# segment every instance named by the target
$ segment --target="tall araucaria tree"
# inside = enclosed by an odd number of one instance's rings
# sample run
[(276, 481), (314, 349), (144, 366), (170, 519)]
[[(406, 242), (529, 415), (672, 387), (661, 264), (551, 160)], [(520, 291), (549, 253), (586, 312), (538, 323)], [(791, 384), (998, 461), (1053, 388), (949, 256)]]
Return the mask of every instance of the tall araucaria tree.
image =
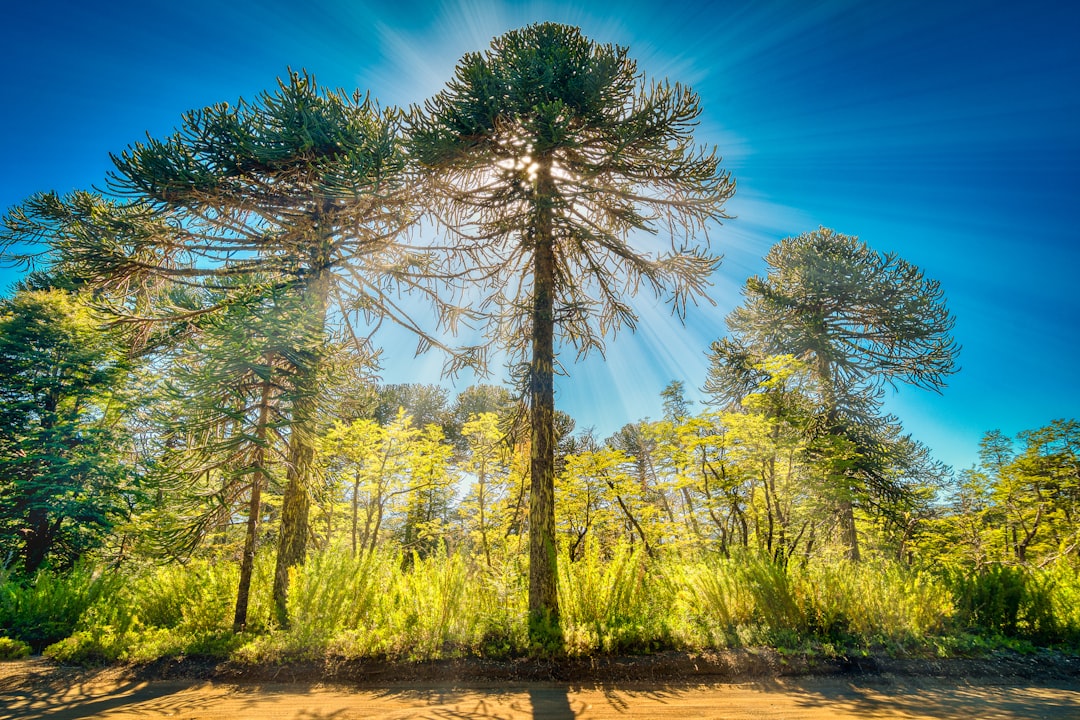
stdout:
[[(235, 294), (228, 306), (202, 323), (199, 334), (172, 350), (166, 404), (156, 412), (165, 450), (159, 464), (162, 486), (168, 489), (170, 504), (180, 509), (180, 517), (169, 523), (167, 516), (159, 519), (155, 529), (172, 553), (189, 553), (213, 531), (246, 511), (247, 517), (233, 627), (237, 633), (248, 625), (248, 602), (262, 515), (262, 493), (273, 484), (278, 468), (287, 467), (287, 440), (280, 436), (290, 426), (287, 414), (296, 385), (294, 375), (311, 362), (297, 346), (293, 327), (300, 321), (295, 310), (298, 300), (286, 287), (271, 291), (255, 286), (259, 292), (244, 301), (238, 288), (229, 288)], [(214, 304), (213, 296), (202, 299), (205, 304)]]
[(410, 113), (410, 152), (434, 184), (440, 222), (457, 236), (457, 247), (474, 277), (487, 283), (475, 306), (489, 311), (484, 332), (524, 367), (520, 375), (529, 403), (531, 434), (530, 562), (529, 609), (534, 638), (558, 627), (554, 506), (555, 443), (553, 378), (558, 346), (572, 346), (580, 357), (594, 349), (603, 351), (604, 339), (622, 327), (634, 328), (639, 318), (626, 300), (644, 285), (658, 295), (670, 292), (675, 312), (682, 318), (688, 301), (702, 297), (720, 258), (708, 250), (707, 225), (724, 218), (723, 204), (734, 193), (734, 181), (720, 168), (717, 153), (693, 145), (693, 131), (701, 111), (698, 96), (682, 85), (646, 84), (624, 48), (592, 42), (572, 27), (547, 22), (512, 31), (494, 40), (488, 52), (467, 54), (446, 89)]
[(399, 139), (398, 112), (380, 109), (368, 98), (320, 89), (308, 74), (291, 72), (275, 91), (261, 94), (256, 101), (220, 104), (184, 114), (181, 126), (171, 137), (134, 144), (114, 159), (116, 167), (108, 187), (119, 199), (106, 200), (89, 193), (36, 195), (8, 216), (2, 244), (11, 252), (27, 240), (46, 240), (48, 251), (94, 285), (123, 292), (128, 309), (154, 285), (181, 283), (219, 286), (226, 296), (219, 307), (158, 308), (153, 318), (139, 313), (141, 320), (185, 321), (189, 326), (231, 301), (226, 279), (253, 278), (294, 293), (304, 314), (296, 329), (297, 341), (313, 359), (297, 371), (289, 417), (289, 456), (274, 591), (279, 618), (284, 622), (289, 568), (303, 561), (308, 530), (314, 433), (318, 415), (318, 381), (325, 354), (320, 351), (333, 327), (354, 338), (364, 336), (350, 320), (360, 318), (374, 325), (388, 317), (419, 333), (421, 349), (437, 342), (400, 304), (400, 293), (417, 293), (434, 302), (440, 320), (453, 319), (454, 308), (441, 304), (430, 282), (432, 257), (404, 242), (404, 234), (414, 219), (415, 182), (409, 178)]
[(879, 416), (882, 385), (900, 382), (938, 391), (955, 368), (956, 345), (950, 333), (955, 320), (946, 307), (940, 283), (926, 278), (920, 269), (894, 254), (876, 252), (857, 238), (823, 228), (778, 242), (765, 257), (769, 269), (766, 277), (752, 277), (746, 282), (744, 303), (730, 314), (727, 322), (737, 341), (722, 341), (713, 345), (714, 367), (729, 366), (727, 384), (718, 380), (723, 373), (713, 375), (714, 389), (738, 396), (754, 381), (753, 374), (735, 371), (754, 352), (766, 355), (791, 354), (807, 364), (817, 381), (822, 405), (817, 437), (853, 445), (857, 461), (838, 464), (834, 479), (838, 481), (840, 520), (849, 556), (858, 560), (859, 554), (853, 509), (857, 486), (868, 479), (886, 493), (893, 492), (884, 469), (889, 452), (907, 456), (900, 461), (914, 463), (921, 452), (911, 444), (901, 446), (887, 441), (898, 434), (894, 418)]

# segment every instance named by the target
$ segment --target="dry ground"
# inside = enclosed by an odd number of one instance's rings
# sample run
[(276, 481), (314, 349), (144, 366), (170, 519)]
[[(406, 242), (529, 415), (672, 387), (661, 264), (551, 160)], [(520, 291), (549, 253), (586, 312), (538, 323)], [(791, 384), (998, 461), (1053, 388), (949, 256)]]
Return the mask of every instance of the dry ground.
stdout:
[(256, 669), (194, 661), (162, 663), (146, 667), (90, 670), (57, 666), (43, 659), (0, 663), (0, 719), (65, 718), (172, 718), (194, 720), (257, 718), (306, 720), (399, 719), (469, 719), (674, 718), (789, 719), (904, 718), (1034, 720), (1080, 719), (1080, 659), (1056, 655), (949, 661), (863, 659), (857, 662), (797, 660), (762, 651), (693, 656), (677, 653), (640, 658), (610, 658), (556, 663), (459, 661), (417, 664), (348, 663), (331, 666), (310, 664)]

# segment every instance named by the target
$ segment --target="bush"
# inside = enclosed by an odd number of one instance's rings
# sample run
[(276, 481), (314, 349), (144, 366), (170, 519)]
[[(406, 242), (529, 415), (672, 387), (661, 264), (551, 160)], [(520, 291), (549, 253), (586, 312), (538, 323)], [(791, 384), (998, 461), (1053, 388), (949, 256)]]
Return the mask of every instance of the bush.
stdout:
[(0, 586), (0, 634), (26, 642), (37, 653), (47, 646), (71, 635), (88, 609), (95, 603), (114, 594), (120, 586), (120, 580), (115, 574), (95, 573), (85, 567), (78, 567), (63, 576), (42, 570), (23, 582), (7, 578)]
[(905, 645), (922, 642), (945, 631), (947, 622), (954, 612), (953, 602), (948, 587), (932, 575), (893, 562), (870, 562), (855, 564), (840, 562), (821, 562), (810, 564), (803, 572), (799, 581), (804, 610), (816, 636), (824, 640), (845, 642), (854, 641), (863, 644), (897, 643)]
[(572, 654), (587, 654), (593, 652), (644, 652), (672, 645), (667, 616), (672, 599), (670, 588), (653, 569), (646, 553), (640, 546), (618, 545), (609, 559), (603, 559), (598, 543), (589, 541), (582, 559), (574, 563), (560, 562), (559, 596), (567, 650)]
[(957, 605), (957, 621), (959, 629), (967, 632), (1030, 640), (1041, 643), (1076, 642), (1080, 637), (1080, 615), (1076, 611), (1076, 602), (1080, 597), (1080, 583), (1075, 569), (1062, 564), (1043, 570), (997, 565), (970, 571), (953, 570), (948, 576)]
[(27, 643), (20, 640), (4, 637), (0, 637), (0, 661), (5, 661), (16, 660), (24, 658), (31, 654), (31, 648)]

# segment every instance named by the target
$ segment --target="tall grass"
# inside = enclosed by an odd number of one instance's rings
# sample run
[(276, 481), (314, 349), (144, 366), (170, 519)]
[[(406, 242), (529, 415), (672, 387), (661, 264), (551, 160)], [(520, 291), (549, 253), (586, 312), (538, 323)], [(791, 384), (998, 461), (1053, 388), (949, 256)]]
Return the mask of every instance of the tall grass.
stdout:
[(559, 565), (560, 574), (559, 593), (567, 651), (573, 654), (586, 654), (597, 651), (604, 652), (648, 651), (672, 645), (670, 617), (666, 611), (673, 597), (672, 587), (663, 574), (658, 572), (641, 546), (619, 545), (606, 557), (597, 543), (588, 543), (582, 560), (572, 563), (564, 562)]
[[(117, 578), (110, 589), (86, 608), (70, 635), (46, 650), (46, 654), (60, 660), (87, 664), (117, 661), (149, 661), (159, 657), (197, 655), (220, 656), (240, 645), (244, 638), (234, 636), (231, 631), (238, 571), (232, 563), (198, 559), (185, 564), (139, 568)], [(251, 618), (269, 618), (270, 558), (261, 558), (254, 573)], [(256, 630), (264, 629), (257, 620), (253, 624)]]
[[(289, 628), (276, 627), (271, 618), (272, 557), (259, 556), (252, 588), (249, 629), (237, 636), (231, 630), (237, 573), (234, 565), (206, 560), (108, 575), (81, 569), (63, 577), (42, 573), (29, 583), (0, 582), (0, 634), (27, 643), (58, 658), (77, 661), (145, 661), (164, 656), (207, 655), (252, 663), (304, 659), (373, 657), (412, 661), (461, 656), (508, 657), (540, 650), (529, 646), (527, 619), (527, 559), (512, 553), (493, 562), (443, 550), (424, 558), (380, 551), (358, 557), (337, 550), (315, 553), (292, 575)], [(593, 543), (579, 561), (559, 563), (563, 645), (546, 651), (574, 655), (645, 652), (671, 648), (698, 650), (738, 646), (867, 648), (940, 651), (973, 646), (966, 638), (1017, 638), (1026, 643), (1080, 645), (1080, 572), (1064, 562), (1039, 571), (995, 567), (979, 572), (921, 571), (897, 563), (818, 560), (784, 567), (753, 551), (727, 558), (707, 555), (649, 557), (640, 547), (625, 545), (605, 549)]]
[(1043, 570), (1005, 566), (991, 566), (976, 570), (955, 569), (946, 575), (956, 601), (958, 629), (977, 634), (999, 635), (1006, 638), (1022, 638), (1045, 644), (1065, 644), (1080, 645), (1080, 571), (1074, 566), (1059, 562)]
[(757, 553), (746, 553), (735, 557), (703, 559), (690, 563), (673, 563), (668, 569), (682, 586), (678, 606), (685, 622), (677, 634), (685, 646), (703, 648), (753, 644), (796, 645), (812, 641), (848, 644), (918, 644), (943, 631), (953, 610), (946, 584), (926, 574), (888, 563), (851, 564), (834, 562), (813, 562), (805, 566), (785, 567)]
[(25, 642), (37, 653), (47, 646), (71, 635), (88, 609), (103, 597), (111, 596), (121, 581), (114, 575), (94, 571), (87, 566), (79, 566), (64, 576), (45, 571), (39, 572), (27, 581), (0, 574), (0, 636)]
[(748, 644), (762, 644), (787, 640), (801, 632), (804, 623), (792, 579), (780, 566), (759, 555), (749, 553), (733, 558), (715, 556), (702, 558), (689, 562), (665, 562), (664, 570), (681, 590), (678, 594), (675, 609), (679, 616), (676, 625), (676, 635), (683, 646), (694, 648), (712, 648)]
[(520, 568), (507, 567), (491, 569), (444, 550), (423, 558), (414, 556), (406, 564), (400, 554), (378, 552), (358, 557), (342, 551), (331, 551), (314, 556), (292, 576), (289, 606), (291, 626), (262, 637), (239, 650), (236, 657), (251, 662), (295, 658), (313, 658), (328, 655), (346, 658), (377, 657), (415, 661), (464, 655), (506, 655), (520, 652), (525, 646), (525, 597)]

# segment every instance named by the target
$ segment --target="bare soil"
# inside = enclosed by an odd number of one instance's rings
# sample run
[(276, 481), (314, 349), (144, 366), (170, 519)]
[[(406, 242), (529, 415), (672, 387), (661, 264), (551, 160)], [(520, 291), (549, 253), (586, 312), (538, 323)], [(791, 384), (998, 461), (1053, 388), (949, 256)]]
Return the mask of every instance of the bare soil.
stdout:
[(1035, 720), (1080, 719), (1080, 658), (1052, 653), (943, 660), (879, 658), (827, 659), (781, 655), (771, 650), (745, 650), (704, 654), (666, 653), (641, 657), (607, 657), (555, 661), (466, 659), (426, 663), (346, 662), (300, 663), (278, 666), (246, 666), (195, 659), (163, 661), (149, 665), (91, 669), (60, 666), (40, 658), (0, 663), (0, 720), (44, 718), (110, 718), (114, 720), (155, 717), (196, 719), (283, 718), (309, 720), (367, 718), (569, 719), (574, 718), (800, 718), (838, 720), (849, 718), (905, 718)]

